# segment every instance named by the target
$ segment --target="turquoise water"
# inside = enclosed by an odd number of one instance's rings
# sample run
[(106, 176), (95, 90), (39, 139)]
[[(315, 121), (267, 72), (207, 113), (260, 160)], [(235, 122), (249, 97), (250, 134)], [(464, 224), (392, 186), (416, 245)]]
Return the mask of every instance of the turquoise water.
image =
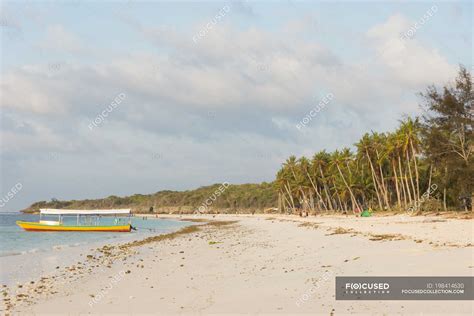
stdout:
[[(174, 220), (149, 218), (145, 219), (138, 217), (132, 217), (132, 226), (138, 229), (129, 233), (80, 232), (27, 232), (17, 226), (15, 222), (19, 220), (36, 222), (40, 219), (38, 215), (28, 215), (16, 213), (0, 213), (0, 257), (38, 252), (99, 242), (125, 242), (130, 240), (144, 238), (150, 235), (162, 234), (172, 232), (191, 224), (190, 222), (186, 222)], [(101, 224), (113, 223), (114, 219), (109, 217), (100, 219)], [(65, 219), (65, 224), (76, 224), (76, 219), (74, 218)], [(51, 219), (57, 219), (52, 216)], [(42, 218), (46, 220), (51, 218)]]

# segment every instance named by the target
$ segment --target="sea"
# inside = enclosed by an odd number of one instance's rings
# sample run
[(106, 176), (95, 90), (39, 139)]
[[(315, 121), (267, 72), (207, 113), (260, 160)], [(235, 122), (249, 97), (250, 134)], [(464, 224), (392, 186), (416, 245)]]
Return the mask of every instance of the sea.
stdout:
[[(190, 222), (167, 219), (159, 219), (148, 217), (132, 217), (132, 226), (137, 229), (129, 233), (82, 232), (27, 232), (20, 228), (15, 221), (30, 221), (35, 222), (39, 221), (39, 215), (33, 215), (18, 213), (0, 213), (0, 257), (45, 251), (94, 243), (103, 241), (108, 243), (113, 241), (118, 243), (143, 238), (149, 235), (153, 235), (169, 233), (180, 229), (191, 224)], [(112, 224), (113, 218), (104, 217), (100, 219), (100, 224)], [(65, 217), (65, 223), (71, 220), (71, 224), (76, 223), (76, 219), (71, 217)]]
[[(129, 233), (81, 232), (27, 232), (16, 225), (16, 221), (39, 221), (39, 215), (31, 215), (19, 213), (0, 213), (0, 285), (11, 285), (34, 280), (41, 276), (53, 273), (57, 265), (62, 267), (79, 262), (85, 255), (106, 244), (112, 245), (125, 243), (129, 241), (143, 239), (149, 236), (169, 233), (196, 223), (171, 219), (162, 219), (150, 217), (142, 217), (138, 216), (132, 217), (132, 226), (137, 229)], [(114, 221), (114, 218), (100, 218), (100, 224)], [(75, 218), (68, 218), (73, 223), (77, 222)]]

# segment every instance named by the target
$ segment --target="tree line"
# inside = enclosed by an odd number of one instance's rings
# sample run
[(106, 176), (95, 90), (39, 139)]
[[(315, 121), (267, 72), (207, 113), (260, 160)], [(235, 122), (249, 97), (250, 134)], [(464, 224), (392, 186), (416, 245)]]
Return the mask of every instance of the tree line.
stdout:
[(259, 184), (234, 184), (227, 186), (223, 192), (216, 198), (212, 197), (223, 184), (215, 184), (208, 186), (204, 186), (193, 190), (179, 191), (164, 190), (151, 194), (137, 194), (122, 197), (116, 196), (111, 196), (99, 199), (75, 200), (64, 201), (53, 199), (50, 201), (41, 201), (34, 203), (29, 207), (21, 211), (28, 213), (35, 212), (42, 208), (77, 209), (98, 209), (121, 208), (131, 208), (133, 212), (140, 213), (176, 213), (191, 214), (199, 211), (203, 204), (206, 203), (205, 212), (212, 213), (222, 212), (223, 213), (235, 213), (240, 212), (249, 213), (257, 211), (263, 211), (276, 206), (277, 196), (273, 183), (268, 183), (264, 182)]
[[(317, 152), (311, 158), (291, 156), (284, 162), (273, 183), (231, 185), (209, 206), (209, 212), (224, 212), (228, 213), (261, 211), (290, 213), (304, 210), (313, 213), (325, 211), (348, 212), (356, 209), (361, 210), (370, 207), (375, 210), (414, 211), (459, 209), (464, 210), (472, 209), (474, 180), (473, 145), (473, 98), (472, 75), (461, 65), (454, 82), (439, 89), (432, 85), (420, 94), (423, 115), (416, 117), (407, 117), (401, 120), (397, 129), (393, 132), (381, 133), (373, 132), (367, 133), (351, 148), (342, 148), (331, 153), (324, 150)], [(118, 208), (129, 207), (138, 212), (176, 212), (193, 213), (216, 191), (218, 184), (182, 192), (162, 191), (147, 195), (137, 194), (125, 197), (110, 196), (104, 199), (61, 201), (56, 200), (36, 202), (23, 212), (33, 212), (41, 208)]]
[(291, 156), (283, 164), (276, 176), (275, 185), (278, 195), (278, 205), (281, 211), (290, 212), (305, 210), (310, 212), (333, 211), (349, 212), (355, 210), (359, 211), (369, 207), (378, 210), (412, 210), (416, 211), (457, 209), (472, 210), (474, 173), (473, 152), (473, 96), (472, 75), (461, 65), (453, 84), (448, 84), (440, 89), (433, 85), (420, 94), (423, 113), (420, 117), (407, 117), (401, 120), (397, 129), (392, 132), (381, 133), (373, 132), (367, 133), (355, 144), (354, 149), (342, 148), (330, 153), (324, 150), (317, 152), (312, 158)]

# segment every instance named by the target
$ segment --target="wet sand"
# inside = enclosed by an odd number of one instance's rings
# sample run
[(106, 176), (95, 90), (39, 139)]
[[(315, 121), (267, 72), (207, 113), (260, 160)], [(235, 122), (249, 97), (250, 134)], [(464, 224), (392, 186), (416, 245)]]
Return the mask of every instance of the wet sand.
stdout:
[(335, 315), (354, 314), (446, 314), (472, 315), (474, 308), (474, 301), (335, 301), (334, 276), (472, 276), (474, 271), (473, 232), (473, 220), (440, 219), (436, 217), (416, 217), (398, 216), (363, 218), (329, 216), (302, 218), (290, 216), (220, 216), (214, 217), (193, 217), (209, 220), (227, 221), (216, 226), (198, 222), (199, 227), (187, 228), (181, 233), (156, 237), (140, 242), (132, 242), (120, 247), (113, 245), (103, 247), (77, 264), (59, 269), (41, 281), (3, 290), (3, 298), (9, 312), (37, 314), (66, 313), (73, 314), (142, 313), (165, 314), (307, 314)]

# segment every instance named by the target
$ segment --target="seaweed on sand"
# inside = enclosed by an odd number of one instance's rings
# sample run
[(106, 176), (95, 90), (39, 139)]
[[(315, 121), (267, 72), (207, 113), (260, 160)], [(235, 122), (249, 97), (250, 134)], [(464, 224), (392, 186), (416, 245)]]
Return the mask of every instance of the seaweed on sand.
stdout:
[(332, 233), (326, 235), (330, 236), (329, 235), (346, 234), (354, 233), (355, 232), (351, 229), (346, 229), (341, 227), (337, 227)]

